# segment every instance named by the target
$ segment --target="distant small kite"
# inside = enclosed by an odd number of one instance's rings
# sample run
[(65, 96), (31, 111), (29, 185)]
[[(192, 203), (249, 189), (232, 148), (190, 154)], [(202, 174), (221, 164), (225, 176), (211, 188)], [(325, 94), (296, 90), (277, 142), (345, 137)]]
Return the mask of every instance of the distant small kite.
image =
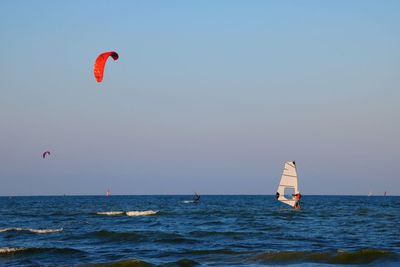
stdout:
[(111, 56), (114, 60), (118, 60), (119, 56), (116, 52), (112, 51), (110, 52), (106, 52), (99, 55), (96, 60), (94, 66), (94, 75), (97, 82), (101, 82), (103, 79), (104, 70), (107, 59)]
[(45, 151), (42, 156), (43, 158), (44, 159), (45, 159), (46, 155), (50, 155), (50, 151)]

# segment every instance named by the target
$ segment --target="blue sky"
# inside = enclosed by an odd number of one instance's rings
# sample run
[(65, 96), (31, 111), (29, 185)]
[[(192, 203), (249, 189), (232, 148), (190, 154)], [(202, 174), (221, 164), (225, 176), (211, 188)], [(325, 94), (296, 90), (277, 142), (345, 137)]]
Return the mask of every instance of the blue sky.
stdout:
[[(0, 195), (95, 194), (104, 194), (108, 187), (115, 194), (190, 194), (195, 191), (205, 194), (275, 194), (285, 160), (296, 160), (302, 194), (381, 194), (400, 194), (400, 179), (395, 168), (400, 160), (400, 125), (398, 117), (400, 113), (400, 2), (395, 1), (55, 1), (0, 1), (0, 28), (2, 59), (0, 63)], [(108, 62), (103, 83), (96, 83), (92, 73), (94, 60), (100, 52), (116, 50), (121, 59)], [(46, 149), (53, 154), (45, 161), (40, 156)]]

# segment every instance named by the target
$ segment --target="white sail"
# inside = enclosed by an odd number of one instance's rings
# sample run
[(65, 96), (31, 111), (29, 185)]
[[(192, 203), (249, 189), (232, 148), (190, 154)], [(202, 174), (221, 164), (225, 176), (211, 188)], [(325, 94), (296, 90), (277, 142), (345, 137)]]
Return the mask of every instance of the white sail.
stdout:
[(295, 194), (299, 194), (298, 185), (298, 180), (295, 162), (293, 161), (287, 161), (285, 163), (283, 172), (277, 191), (278, 200), (284, 203), (293, 207), (295, 206), (296, 201), (294, 197), (295, 196), (285, 196), (285, 190), (287, 189)]

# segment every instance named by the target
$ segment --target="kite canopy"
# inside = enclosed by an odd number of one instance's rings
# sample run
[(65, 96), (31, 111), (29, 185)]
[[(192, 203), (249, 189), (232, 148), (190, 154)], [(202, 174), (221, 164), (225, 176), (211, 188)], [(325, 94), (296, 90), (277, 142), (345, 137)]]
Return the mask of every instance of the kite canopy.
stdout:
[(94, 66), (94, 75), (97, 82), (101, 82), (103, 79), (104, 70), (107, 59), (111, 56), (114, 60), (118, 60), (119, 56), (116, 52), (112, 51), (108, 52), (106, 52), (99, 55), (96, 60)]
[(44, 159), (46, 156), (46, 155), (50, 155), (50, 151), (45, 151), (42, 156), (43, 156)]

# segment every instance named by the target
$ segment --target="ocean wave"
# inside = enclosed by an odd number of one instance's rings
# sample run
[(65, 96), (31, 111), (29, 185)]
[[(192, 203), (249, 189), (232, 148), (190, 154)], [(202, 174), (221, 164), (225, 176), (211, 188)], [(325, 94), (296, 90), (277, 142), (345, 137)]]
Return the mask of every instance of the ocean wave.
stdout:
[(94, 231), (94, 236), (98, 238), (103, 238), (115, 241), (138, 241), (141, 237), (141, 235), (135, 232), (120, 232), (104, 230), (99, 231), (95, 232)]
[(98, 212), (95, 214), (99, 215), (103, 215), (114, 216), (123, 215), (126, 213), (123, 211), (108, 211), (106, 212)]
[(152, 234), (154, 242), (166, 243), (173, 244), (181, 244), (185, 243), (192, 244), (198, 243), (198, 241), (197, 240), (184, 237), (184, 236), (177, 233), (159, 232), (153, 232)]
[(203, 238), (202, 237), (218, 236), (231, 237), (239, 237), (243, 234), (239, 232), (227, 231), (223, 231), (219, 232), (215, 231), (193, 231), (188, 234), (191, 236)]
[(126, 214), (128, 216), (143, 216), (154, 215), (158, 213), (160, 211), (154, 210), (147, 210), (145, 211), (127, 211)]
[(20, 251), (26, 250), (26, 248), (21, 248), (5, 247), (0, 247), (0, 254), (7, 254), (14, 253)]
[(158, 213), (160, 211), (154, 210), (146, 210), (144, 211), (110, 211), (100, 212), (96, 212), (97, 215), (114, 216), (119, 216), (124, 215), (133, 217), (138, 216), (145, 216), (154, 215)]
[(170, 233), (155, 231), (126, 231), (122, 232), (105, 230), (99, 230), (101, 231), (92, 232), (89, 236), (98, 239), (102, 239), (106, 241), (115, 242), (132, 241), (139, 242), (143, 241), (143, 242), (166, 243), (176, 244), (183, 243), (196, 243), (197, 241), (193, 239), (189, 239), (179, 234), (175, 233)]
[(63, 228), (55, 229), (42, 229), (24, 228), (15, 227), (11, 228), (2, 228), (0, 229), (0, 233), (3, 232), (13, 232), (24, 231), (39, 234), (46, 234), (51, 233), (62, 232), (63, 230)]
[(87, 264), (79, 265), (81, 267), (103, 267), (101, 266), (112, 267), (148, 267), (155, 266), (151, 264), (141, 260), (135, 259), (130, 259), (128, 260), (124, 260), (112, 262), (104, 263)]
[(336, 252), (321, 252), (299, 251), (266, 252), (253, 257), (254, 260), (260, 263), (275, 264), (287, 264), (305, 262), (317, 263), (332, 264), (368, 264), (377, 261), (398, 260), (400, 256), (393, 252), (375, 249), (362, 249), (364, 250), (352, 251), (354, 252), (340, 250)]
[[(98, 267), (102, 266), (111, 267), (120, 267), (124, 266), (135, 267), (148, 267), (155, 266), (155, 265), (152, 264), (141, 260), (135, 259), (128, 259), (130, 260), (125, 260), (117, 261), (113, 262), (103, 263), (88, 264), (80, 265), (80, 267)], [(178, 266), (187, 267), (197, 266), (201, 264), (193, 260), (187, 259), (181, 259), (173, 262), (163, 263), (157, 266), (164, 267), (170, 267), (174, 266), (174, 267)]]
[(12, 255), (16, 254), (27, 253), (31, 254), (40, 253), (64, 254), (84, 253), (86, 252), (77, 249), (69, 248), (56, 248), (52, 247), (48, 248), (44, 247), (29, 247), (25, 248), (21, 247), (0, 247), (0, 255), (6, 256), (12, 254)]
[(174, 262), (166, 263), (160, 265), (158, 266), (165, 267), (180, 266), (185, 267), (198, 266), (201, 264), (193, 260), (187, 259), (181, 259)]
[(213, 250), (188, 250), (183, 253), (184, 254), (189, 255), (210, 255), (214, 254), (229, 255), (236, 255), (245, 254), (249, 252), (243, 252), (226, 249), (215, 249)]

